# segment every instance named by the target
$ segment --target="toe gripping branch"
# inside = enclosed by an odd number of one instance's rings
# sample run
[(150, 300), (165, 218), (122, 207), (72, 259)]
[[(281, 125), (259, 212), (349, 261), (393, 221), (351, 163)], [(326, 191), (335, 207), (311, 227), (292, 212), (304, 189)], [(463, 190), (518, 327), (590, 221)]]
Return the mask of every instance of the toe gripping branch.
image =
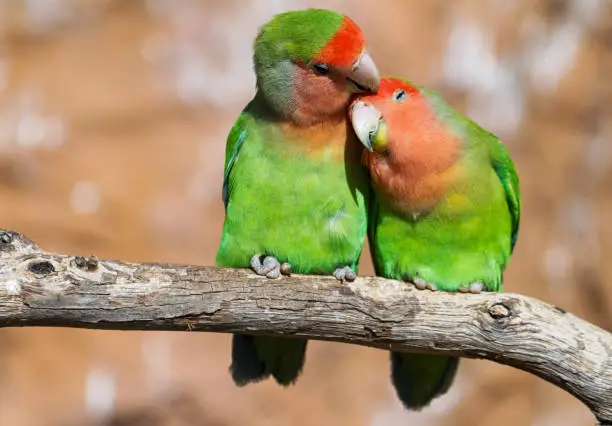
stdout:
[(265, 256), (261, 254), (256, 254), (251, 258), (250, 265), (254, 272), (262, 276), (266, 276), (267, 278), (274, 279), (278, 278), (282, 275), (289, 276), (292, 272), (292, 266), (288, 263), (280, 263), (274, 256)]

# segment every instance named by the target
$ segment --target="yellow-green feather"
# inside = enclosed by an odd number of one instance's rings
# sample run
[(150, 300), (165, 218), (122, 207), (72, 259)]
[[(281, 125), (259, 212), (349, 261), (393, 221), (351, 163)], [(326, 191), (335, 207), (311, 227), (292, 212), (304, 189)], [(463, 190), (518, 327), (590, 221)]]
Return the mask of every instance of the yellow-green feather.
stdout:
[[(338, 266), (356, 267), (366, 232), (367, 220), (364, 193), (367, 189), (366, 173), (358, 162), (345, 161), (344, 155), (336, 156), (334, 142), (314, 153), (309, 148), (307, 141), (285, 139), (290, 136), (266, 116), (252, 111), (257, 108), (256, 100), (246, 108), (231, 131), (227, 145), (225, 180), (226, 219), (217, 258), (217, 264), (229, 267), (247, 267), (253, 254), (262, 253), (276, 256), (279, 261), (291, 263), (296, 273), (330, 274)], [(301, 145), (303, 155), (296, 155)]]

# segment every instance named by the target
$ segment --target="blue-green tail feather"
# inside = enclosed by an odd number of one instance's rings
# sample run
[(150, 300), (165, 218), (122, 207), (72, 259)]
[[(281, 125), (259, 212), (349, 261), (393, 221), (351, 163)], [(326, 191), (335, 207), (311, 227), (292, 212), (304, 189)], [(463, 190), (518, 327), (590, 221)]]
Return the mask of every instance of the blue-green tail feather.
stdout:
[(230, 369), (233, 380), (239, 386), (260, 381), (272, 375), (280, 385), (287, 386), (295, 382), (303, 369), (307, 340), (234, 334), (232, 344), (232, 362)]
[(391, 373), (393, 385), (400, 400), (407, 409), (414, 410), (419, 410), (430, 404), (433, 399), (446, 393), (453, 382), (458, 366), (459, 358), (428, 355), (391, 352)]

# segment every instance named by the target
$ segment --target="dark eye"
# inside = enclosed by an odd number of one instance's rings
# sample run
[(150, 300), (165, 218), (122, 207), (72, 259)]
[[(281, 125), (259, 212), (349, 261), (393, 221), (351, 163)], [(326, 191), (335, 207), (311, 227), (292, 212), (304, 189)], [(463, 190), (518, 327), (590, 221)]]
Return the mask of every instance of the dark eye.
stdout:
[(329, 73), (329, 68), (327, 64), (321, 63), (317, 63), (313, 64), (313, 69), (316, 73), (321, 75), (325, 75)]
[(403, 102), (405, 99), (407, 95), (407, 94), (404, 90), (400, 89), (396, 90), (393, 95), (393, 100), (397, 102)]

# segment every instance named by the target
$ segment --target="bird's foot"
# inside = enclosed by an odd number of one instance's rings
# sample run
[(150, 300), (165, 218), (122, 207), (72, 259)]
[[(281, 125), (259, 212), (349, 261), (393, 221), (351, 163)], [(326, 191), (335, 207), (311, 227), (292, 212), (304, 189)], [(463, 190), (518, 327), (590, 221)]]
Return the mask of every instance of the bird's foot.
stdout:
[(459, 292), (466, 293), (478, 294), (482, 292), (482, 291), (486, 291), (486, 288), (482, 282), (476, 282), (474, 283), (473, 283), (468, 286), (463, 286), (459, 288)]
[(429, 283), (427, 282), (423, 279), (419, 277), (412, 279), (412, 281), (415, 287), (419, 290), (425, 290), (427, 289), (433, 291), (437, 291), (437, 286), (433, 283)]
[[(416, 277), (411, 279), (406, 278), (406, 280), (412, 282), (417, 290), (426, 290), (437, 291), (438, 289), (435, 283), (428, 282), (424, 279), (420, 277)], [(469, 285), (465, 285), (458, 288), (458, 291), (462, 293), (467, 293), (478, 294), (482, 292), (487, 290), (486, 286), (481, 282), (474, 282)], [(453, 291), (452, 289), (447, 291)]]
[(338, 280), (342, 282), (347, 281), (347, 282), (351, 282), (355, 280), (357, 276), (357, 274), (353, 269), (348, 266), (346, 266), (342, 268), (338, 268), (334, 271), (333, 276)]
[(251, 257), (250, 265), (254, 272), (259, 275), (272, 279), (278, 278), (282, 275), (290, 275), (292, 271), (291, 265), (288, 263), (280, 263), (274, 256), (266, 256), (258, 254)]

